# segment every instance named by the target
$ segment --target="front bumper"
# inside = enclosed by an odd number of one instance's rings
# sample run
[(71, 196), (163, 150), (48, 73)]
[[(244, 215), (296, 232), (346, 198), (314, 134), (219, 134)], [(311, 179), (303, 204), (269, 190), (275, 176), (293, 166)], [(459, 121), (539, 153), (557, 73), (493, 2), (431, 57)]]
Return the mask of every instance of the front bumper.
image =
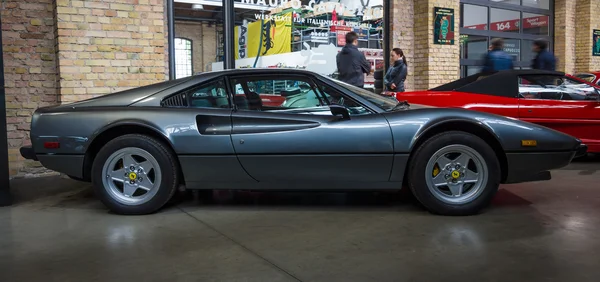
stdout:
[(24, 146), (20, 148), (20, 153), (23, 158), (31, 160), (38, 161), (38, 159), (32, 147), (33, 146)]
[(584, 144), (581, 144), (576, 151), (574, 158), (582, 157), (586, 155), (587, 155), (588, 146)]
[(554, 152), (547, 152), (507, 153), (507, 167), (508, 171), (506, 178), (502, 183), (506, 184), (522, 183), (524, 182), (551, 180), (551, 175), (550, 170), (559, 169), (568, 165), (569, 165), (573, 158), (587, 154), (587, 146), (581, 143), (574, 151)]

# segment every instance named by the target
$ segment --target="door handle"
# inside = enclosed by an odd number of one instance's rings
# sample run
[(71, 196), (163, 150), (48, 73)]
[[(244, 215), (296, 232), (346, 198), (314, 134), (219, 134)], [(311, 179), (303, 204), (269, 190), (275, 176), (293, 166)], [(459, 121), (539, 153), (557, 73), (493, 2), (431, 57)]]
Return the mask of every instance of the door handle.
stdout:
[(528, 112), (532, 112), (531, 108), (530, 110), (529, 108)]

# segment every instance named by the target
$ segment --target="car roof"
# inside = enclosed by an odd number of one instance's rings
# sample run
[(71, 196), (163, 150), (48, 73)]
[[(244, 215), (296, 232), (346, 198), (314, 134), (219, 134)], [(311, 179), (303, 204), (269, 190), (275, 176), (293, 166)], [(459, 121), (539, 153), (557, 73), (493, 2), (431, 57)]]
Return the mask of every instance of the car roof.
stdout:
[(565, 76), (564, 72), (540, 70), (505, 70), (489, 73), (478, 73), (440, 86), (430, 89), (430, 91), (456, 91), (507, 97), (514, 97), (518, 92), (518, 77), (524, 75), (546, 75)]
[(250, 73), (255, 74), (259, 73), (262, 74), (279, 74), (283, 72), (290, 73), (309, 75), (314, 75), (315, 73), (305, 70), (301, 69), (287, 68), (243, 68), (239, 69), (235, 69), (219, 70), (199, 74), (199, 76), (208, 75), (214, 76), (221, 75), (239, 75), (237, 74), (245, 75)]

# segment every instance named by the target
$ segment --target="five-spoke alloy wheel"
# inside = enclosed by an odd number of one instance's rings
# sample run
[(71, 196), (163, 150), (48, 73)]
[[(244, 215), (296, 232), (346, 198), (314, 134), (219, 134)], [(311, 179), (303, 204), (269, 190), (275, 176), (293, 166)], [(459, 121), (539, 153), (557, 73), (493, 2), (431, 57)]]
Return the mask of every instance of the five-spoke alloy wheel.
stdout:
[(154, 212), (164, 206), (171, 198), (175, 192), (179, 182), (179, 172), (178, 163), (170, 149), (161, 142), (151, 137), (137, 134), (131, 134), (116, 138), (107, 143), (98, 153), (94, 161), (92, 169), (92, 180), (96, 192), (103, 203), (116, 213), (125, 214), (146, 214)]
[(493, 149), (483, 139), (465, 132), (453, 131), (439, 134), (428, 139), (419, 146), (412, 157), (408, 177), (409, 187), (417, 199), (429, 210), (434, 213), (448, 215), (468, 215), (475, 214), (487, 206), (498, 189), (500, 180), (500, 165)]

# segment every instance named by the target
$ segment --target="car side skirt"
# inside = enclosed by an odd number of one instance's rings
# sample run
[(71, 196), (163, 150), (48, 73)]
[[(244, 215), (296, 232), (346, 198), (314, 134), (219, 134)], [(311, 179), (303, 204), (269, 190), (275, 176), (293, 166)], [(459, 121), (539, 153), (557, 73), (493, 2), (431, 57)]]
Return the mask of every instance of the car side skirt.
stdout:
[(402, 182), (347, 182), (335, 181), (317, 182), (319, 181), (303, 182), (280, 181), (274, 182), (194, 182), (188, 181), (186, 184), (186, 189), (191, 189), (238, 190), (257, 190), (280, 191), (335, 191), (362, 190), (366, 190), (370, 191), (375, 190), (401, 190), (402, 186)]

